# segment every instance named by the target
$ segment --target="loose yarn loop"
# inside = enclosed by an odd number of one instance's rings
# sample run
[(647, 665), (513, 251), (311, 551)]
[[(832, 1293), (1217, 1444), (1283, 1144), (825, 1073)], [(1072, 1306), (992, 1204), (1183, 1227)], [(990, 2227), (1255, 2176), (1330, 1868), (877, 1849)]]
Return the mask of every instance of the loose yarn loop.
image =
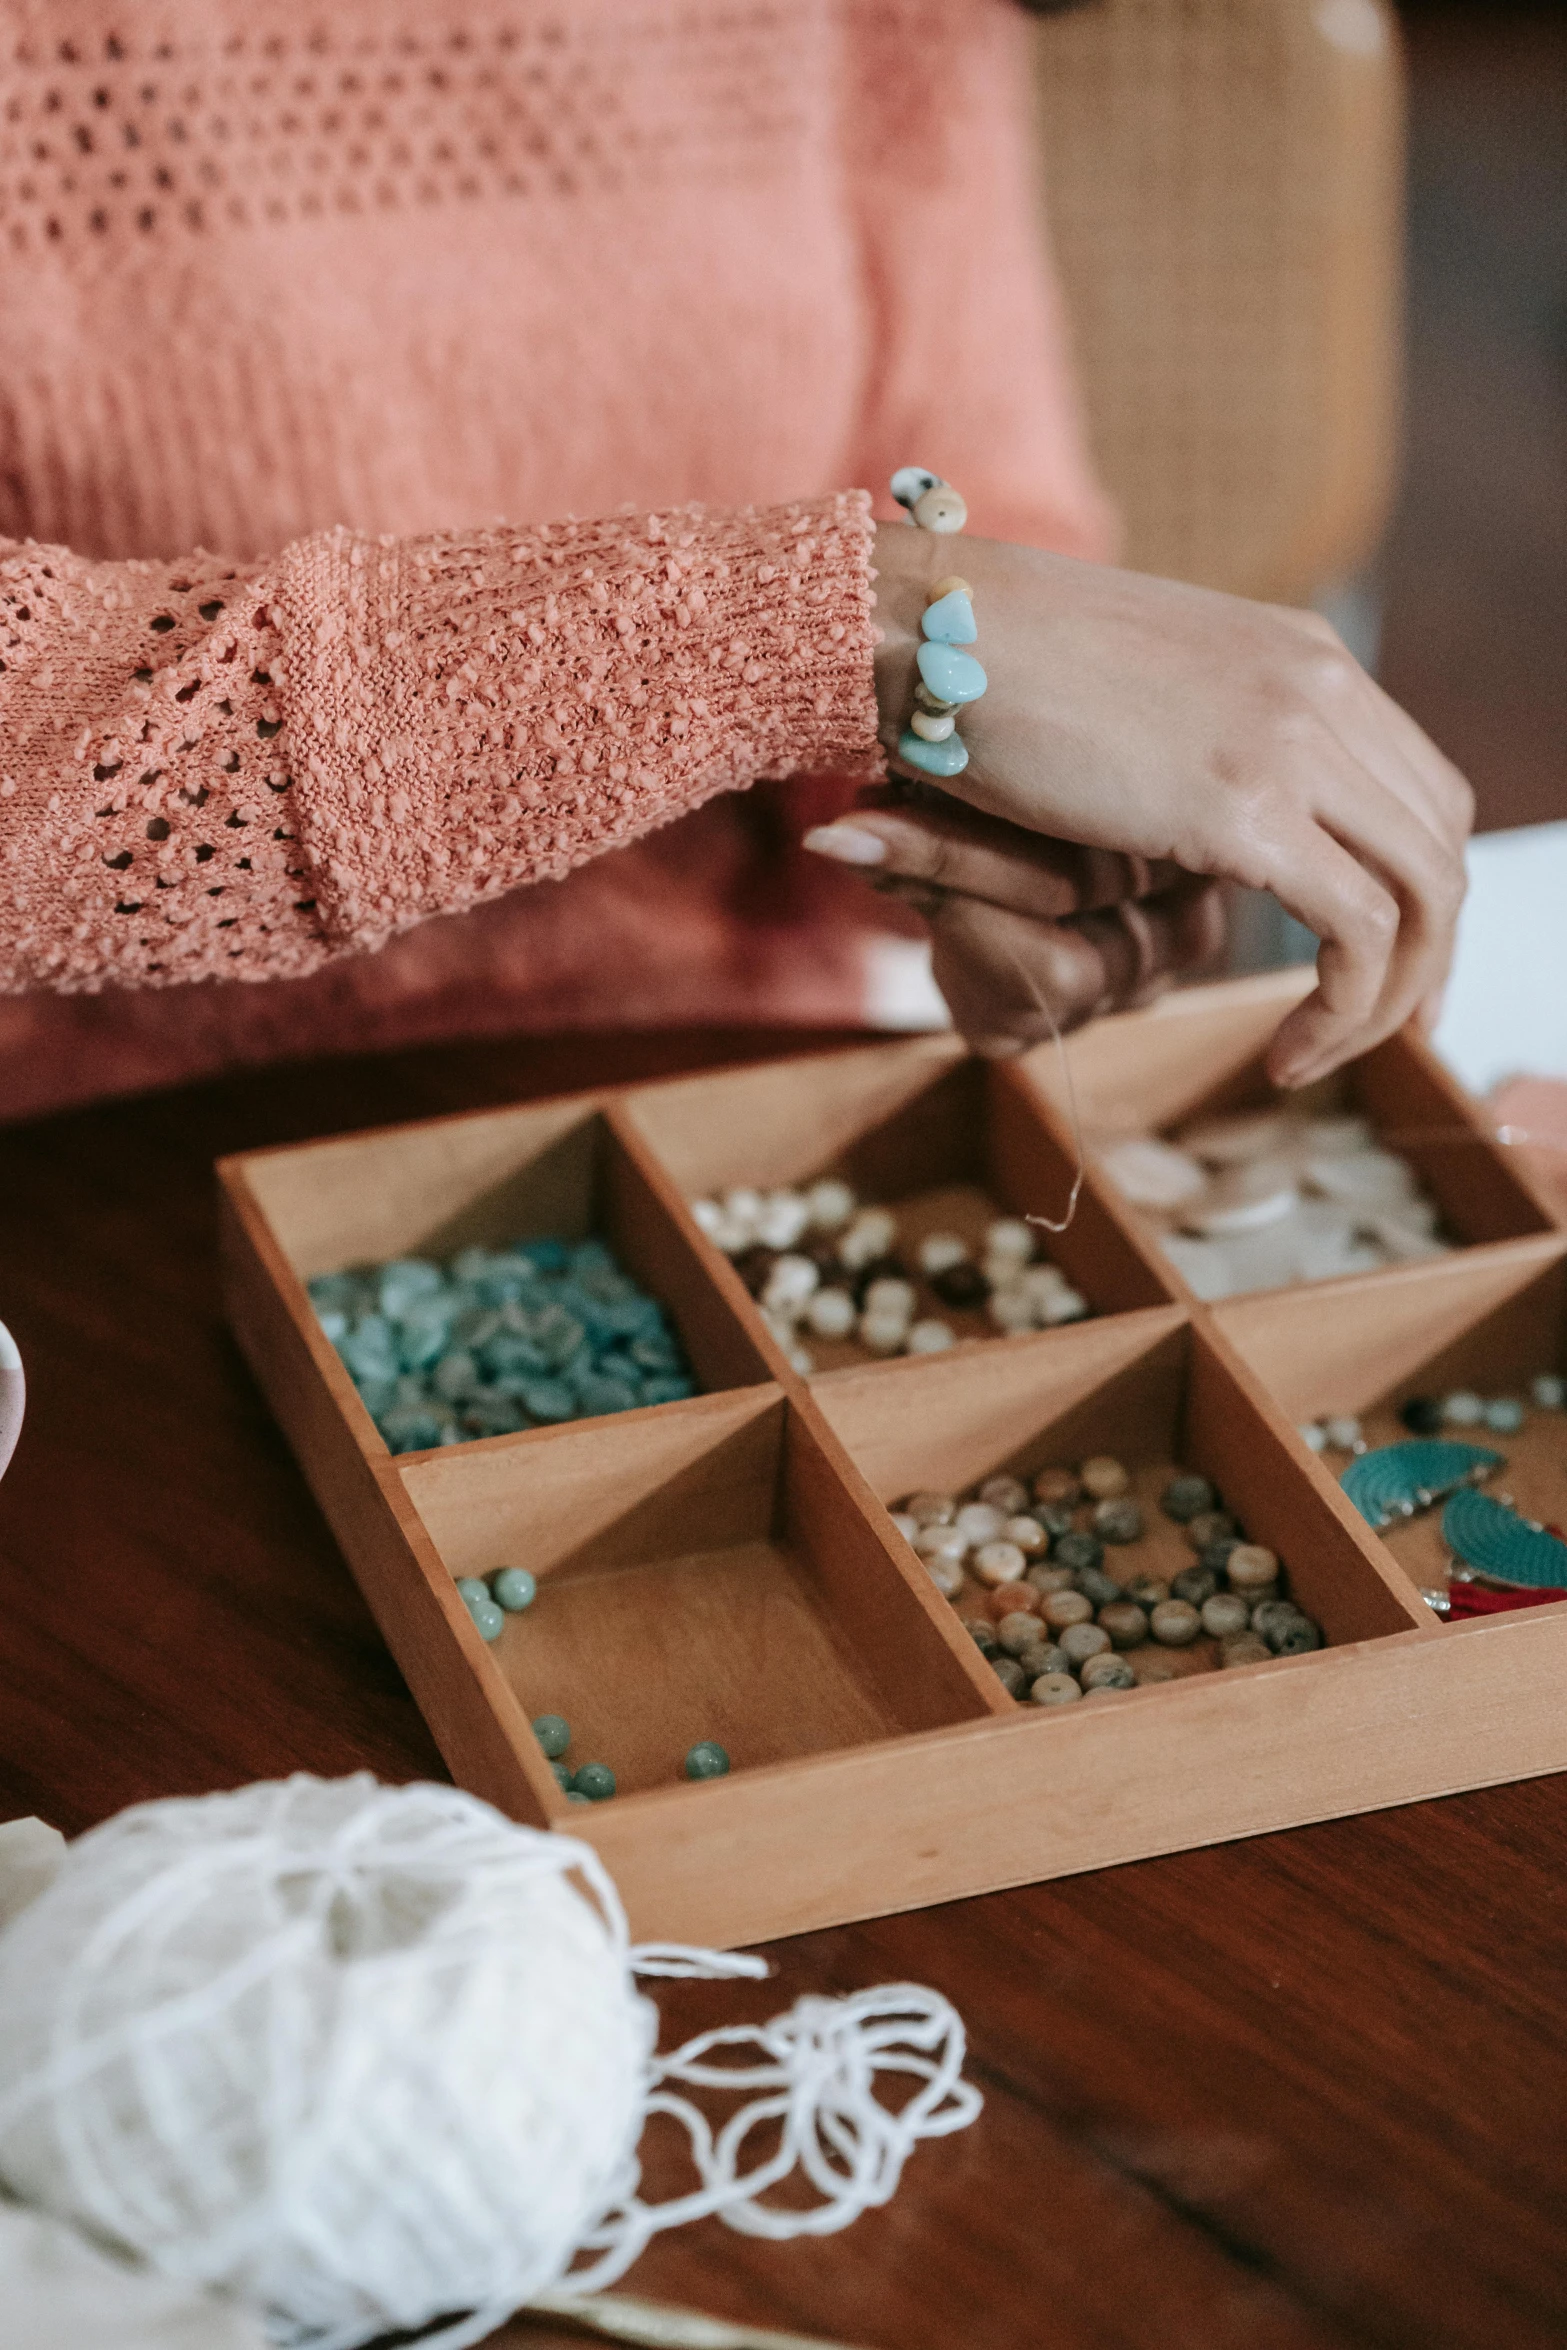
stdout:
[[(708, 2214), (774, 2239), (834, 2230), (891, 2195), (914, 2143), (967, 2125), (981, 2100), (961, 2078), (962, 2022), (936, 1993), (904, 1985), (840, 2000), (806, 1999), (768, 2024), (706, 2032), (660, 2059), (656, 2014), (635, 1976), (754, 1978), (767, 1973), (762, 1960), (656, 1943), (632, 1950), (615, 1887), (588, 1845), (521, 1827), (459, 1789), (379, 1786), (364, 1774), (337, 1782), (298, 1777), (229, 1794), (137, 1806), (71, 1845), (54, 1883), (0, 1933), (0, 2184), (164, 2274), (202, 2284), (264, 2311), (272, 2339), (290, 2350), (350, 2350), (384, 2332), (426, 2329), (426, 2350), (463, 2350), (551, 2285), (585, 2292), (621, 2276), (656, 2232)], [(636, 2146), (652, 2111), (683, 2126), (701, 2187), (659, 2205), (641, 2201)], [(676, 2087), (755, 2093), (718, 2133)], [(821, 2199), (806, 2210), (762, 2206), (757, 2199), (798, 2170)], [(883, 2074), (921, 2084), (896, 2114), (876, 2094)], [(767, 2125), (779, 2130), (777, 2150), (741, 2170), (746, 2143)], [(744, 2047), (760, 2061), (734, 2065), (719, 2052)]]

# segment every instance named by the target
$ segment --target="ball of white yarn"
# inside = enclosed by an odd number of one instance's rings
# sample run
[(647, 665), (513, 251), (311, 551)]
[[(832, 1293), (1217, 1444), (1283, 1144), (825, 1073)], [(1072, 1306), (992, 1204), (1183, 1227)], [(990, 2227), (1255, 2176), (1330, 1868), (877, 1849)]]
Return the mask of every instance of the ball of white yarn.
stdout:
[(632, 2189), (657, 2017), (633, 1985), (619, 1903), (586, 1847), (521, 1828), (457, 1789), (297, 1778), (228, 1794), (138, 1806), (76, 1842), (51, 1887), (0, 1934), (0, 2179), (16, 2194), (175, 2275), (220, 2288), (266, 2310), (275, 2338), (333, 2350), (458, 2311), (514, 2309), (556, 2279), (604, 2212)]

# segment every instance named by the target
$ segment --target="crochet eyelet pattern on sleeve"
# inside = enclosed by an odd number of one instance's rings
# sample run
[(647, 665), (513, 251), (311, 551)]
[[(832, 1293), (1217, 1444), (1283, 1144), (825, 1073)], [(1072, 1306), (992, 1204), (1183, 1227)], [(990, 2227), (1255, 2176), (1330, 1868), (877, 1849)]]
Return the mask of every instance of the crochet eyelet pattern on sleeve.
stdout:
[(410, 540), (323, 532), (263, 566), (88, 564), (62, 550), (24, 546), (0, 561), (0, 827), (13, 919), (4, 984), (86, 988), (207, 976), (282, 977), (524, 883), (554, 877), (727, 789), (812, 769), (878, 774), (867, 499), (849, 492), (779, 508), (706, 515), (702, 510)]

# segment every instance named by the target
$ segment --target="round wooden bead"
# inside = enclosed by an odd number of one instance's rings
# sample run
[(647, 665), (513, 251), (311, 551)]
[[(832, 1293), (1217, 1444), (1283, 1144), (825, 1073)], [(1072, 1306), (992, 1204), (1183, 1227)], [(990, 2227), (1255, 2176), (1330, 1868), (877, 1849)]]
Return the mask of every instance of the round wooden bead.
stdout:
[(1224, 1640), (1248, 1629), (1250, 1611), (1247, 1602), (1237, 1593), (1216, 1593), (1201, 1604), (1200, 1613), (1204, 1634)]
[(1073, 1666), (1079, 1666), (1090, 1658), (1109, 1651), (1112, 1645), (1109, 1634), (1095, 1622), (1080, 1622), (1069, 1625), (1061, 1632), (1057, 1644)]
[(703, 1781), (726, 1775), (730, 1769), (730, 1759), (725, 1749), (715, 1741), (705, 1740), (697, 1743), (686, 1754), (683, 1765), (685, 1776), (691, 1781)]
[(926, 608), (941, 602), (949, 594), (961, 594), (972, 599), (974, 591), (967, 580), (958, 575), (946, 575), (926, 589)]
[(1025, 1512), (1030, 1497), (1023, 1481), (1003, 1472), (986, 1480), (979, 1486), (977, 1498), (979, 1502), (998, 1509), (1009, 1519)]
[(1225, 1640), (1221, 1645), (1220, 1660), (1221, 1667), (1233, 1667), (1271, 1660), (1272, 1653), (1265, 1642), (1253, 1633), (1246, 1632)]
[(1047, 1594), (1042, 1601), (1040, 1613), (1044, 1621), (1057, 1630), (1064, 1630), (1072, 1625), (1089, 1621), (1094, 1613), (1091, 1601), (1079, 1591), (1068, 1589)]
[(918, 498), (910, 510), (916, 526), (933, 533), (947, 535), (959, 533), (966, 525), (968, 509), (962, 495), (946, 483), (938, 483)]
[(1149, 1637), (1148, 1617), (1143, 1609), (1129, 1600), (1120, 1599), (1101, 1608), (1097, 1619), (1118, 1651), (1141, 1647)]
[(1112, 1456), (1093, 1456), (1081, 1464), (1080, 1475), (1083, 1490), (1096, 1502), (1116, 1498), (1128, 1492), (1130, 1480), (1126, 1468)]
[(1029, 1700), (1037, 1706), (1048, 1707), (1070, 1704), (1081, 1700), (1083, 1693), (1078, 1681), (1068, 1672), (1043, 1674), (1033, 1682), (1029, 1689)]
[(1217, 1497), (1210, 1480), (1195, 1474), (1183, 1474), (1173, 1479), (1166, 1487), (1160, 1497), (1161, 1509), (1175, 1522), (1185, 1525), (1200, 1514), (1211, 1511), (1216, 1507)]
[(992, 1586), (1019, 1581), (1024, 1577), (1027, 1564), (1025, 1555), (1015, 1544), (995, 1539), (984, 1543), (972, 1554), (971, 1571), (977, 1579)]
[(1172, 1647), (1187, 1646), (1202, 1630), (1199, 1610), (1184, 1601), (1171, 1598), (1155, 1606), (1150, 1614), (1150, 1628), (1153, 1638), (1162, 1645)]
[(921, 740), (933, 743), (943, 742), (953, 735), (955, 728), (955, 716), (951, 711), (937, 714), (917, 707), (910, 715), (910, 728)]
[(1023, 1514), (1008, 1519), (1003, 1538), (1013, 1543), (1031, 1557), (1044, 1552), (1049, 1541), (1044, 1528), (1034, 1516)]
[(991, 1660), (991, 1669), (1008, 1693), (1016, 1699), (1021, 1700), (1025, 1694), (1027, 1678), (1024, 1666), (1012, 1655), (1000, 1655)]
[(1037, 1616), (1040, 1603), (1040, 1594), (1025, 1581), (1003, 1584), (990, 1591), (988, 1603), (991, 1612), (998, 1624), (1005, 1615), (1019, 1612)]
[(1013, 1612), (1002, 1618), (997, 1627), (998, 1640), (1002, 1649), (1012, 1656), (1020, 1656), (1037, 1644), (1040, 1628), (1039, 1619), (1033, 1613)]
[(1226, 1569), (1231, 1588), (1258, 1597), (1278, 1581), (1279, 1563), (1276, 1553), (1259, 1544), (1240, 1543), (1229, 1553)]
[(1093, 1529), (1103, 1541), (1119, 1545), (1129, 1544), (1138, 1541), (1144, 1533), (1144, 1520), (1140, 1507), (1128, 1496), (1119, 1496), (1099, 1502), (1093, 1513)]
[(1037, 1503), (1074, 1505), (1079, 1499), (1082, 1489), (1079, 1478), (1069, 1469), (1057, 1467), (1042, 1470), (1033, 1480), (1033, 1497)]
[(1099, 1688), (1128, 1689), (1136, 1686), (1136, 1677), (1131, 1665), (1125, 1658), (1110, 1651), (1096, 1653), (1085, 1661), (1081, 1669), (1081, 1682), (1086, 1693)]

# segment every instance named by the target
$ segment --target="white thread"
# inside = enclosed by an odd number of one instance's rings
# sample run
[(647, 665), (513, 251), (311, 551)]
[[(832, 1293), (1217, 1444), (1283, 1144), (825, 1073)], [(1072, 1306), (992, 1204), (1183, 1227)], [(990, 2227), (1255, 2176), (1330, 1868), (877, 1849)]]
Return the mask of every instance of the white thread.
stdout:
[[(439, 2325), (426, 2350), (463, 2350), (548, 2286), (588, 2291), (621, 2276), (655, 2232), (707, 2214), (772, 2238), (833, 2231), (892, 2194), (912, 2146), (972, 2121), (981, 2100), (961, 2078), (962, 2022), (938, 1994), (905, 1985), (839, 2000), (806, 1999), (768, 2024), (706, 2032), (664, 2058), (636, 1974), (733, 1980), (766, 1974), (761, 1960), (662, 1944), (631, 1950), (615, 1889), (590, 1846), (517, 1826), (472, 1796), (434, 1785), (384, 1789), (363, 1775), (331, 1783), (302, 1776), (225, 1795), (137, 1806), (70, 1846), (56, 1880), (0, 1934), (0, 2178), (14, 2193), (167, 2274), (219, 2289), (265, 2312), (272, 2340), (302, 2350), (349, 2350), (383, 2332)], [(685, 2129), (700, 2186), (659, 2206), (640, 2200), (636, 2147), (647, 2113), (668, 2113)], [(798, 2169), (822, 2199), (808, 2210), (761, 2207), (756, 2199)], [(679, 2087), (749, 2094), (718, 2132)], [(921, 2084), (897, 2114), (876, 2097), (884, 2074)], [(780, 2142), (741, 2168), (754, 2133), (771, 2125)], [(749, 2046), (759, 2062), (714, 2061)]]

